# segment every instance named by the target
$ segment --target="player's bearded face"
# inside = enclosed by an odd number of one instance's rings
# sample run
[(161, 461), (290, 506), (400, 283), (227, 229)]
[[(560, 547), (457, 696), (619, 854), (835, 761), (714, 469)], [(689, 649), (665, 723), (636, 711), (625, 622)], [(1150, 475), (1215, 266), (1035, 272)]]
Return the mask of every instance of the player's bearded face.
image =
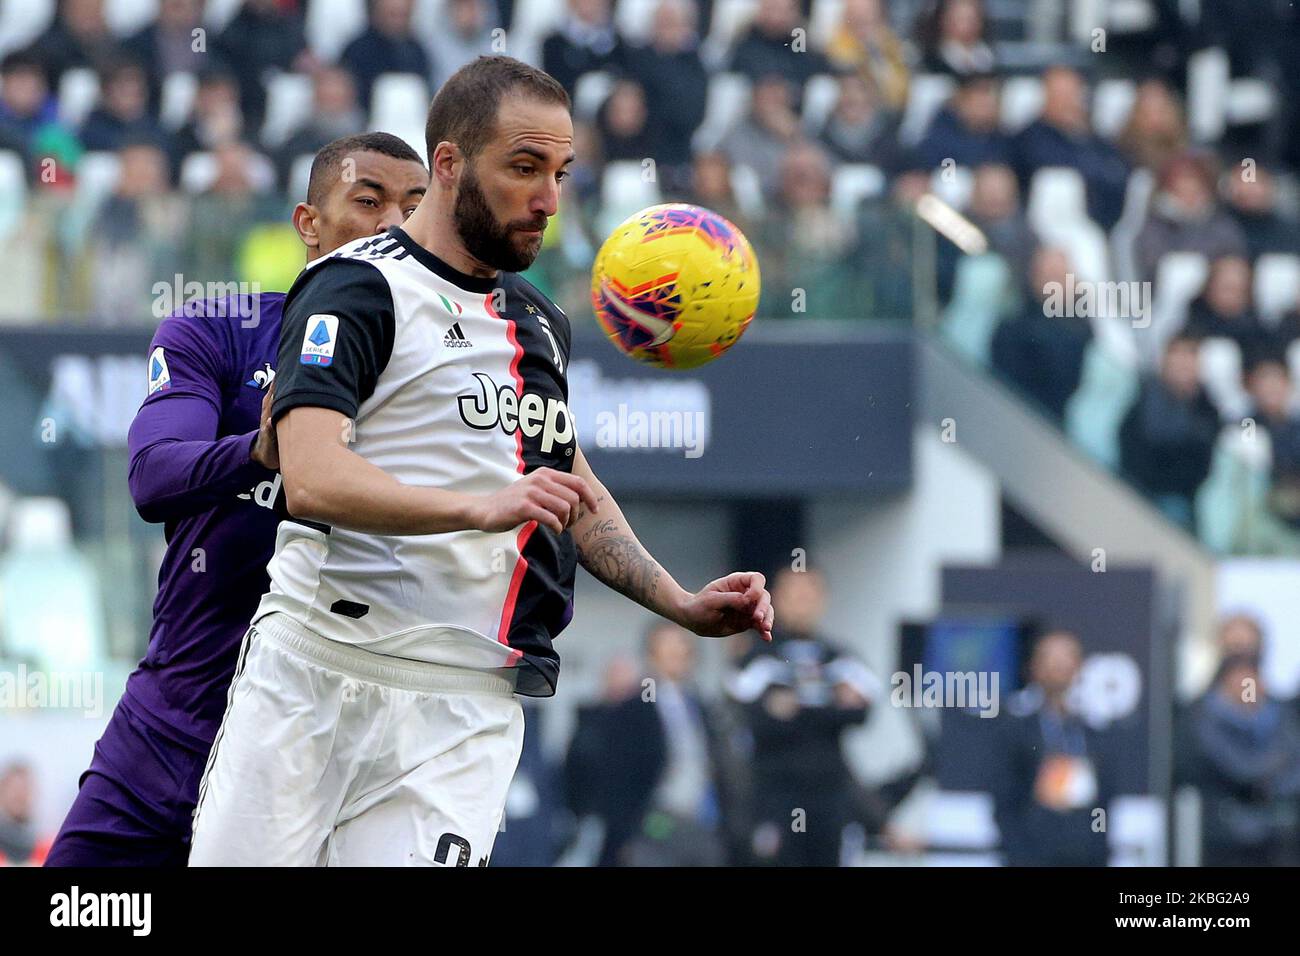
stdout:
[(525, 231), (545, 229), (546, 217), (501, 223), (491, 209), (472, 166), (468, 164), (460, 184), (453, 212), (456, 227), (468, 252), (484, 264), (508, 272), (519, 272), (528, 268), (540, 252), (542, 235)]

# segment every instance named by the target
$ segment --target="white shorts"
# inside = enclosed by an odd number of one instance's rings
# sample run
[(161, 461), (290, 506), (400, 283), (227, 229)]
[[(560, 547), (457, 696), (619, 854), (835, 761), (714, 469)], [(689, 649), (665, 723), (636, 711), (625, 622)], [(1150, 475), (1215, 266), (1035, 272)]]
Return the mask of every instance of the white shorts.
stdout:
[(308, 866), (485, 865), (502, 821), (506, 795), (521, 752), (525, 724), (510, 672), (481, 672), (385, 657), (323, 638), (278, 612), (259, 619), (246, 636), (222, 721), (200, 786), (189, 863), (194, 866)]

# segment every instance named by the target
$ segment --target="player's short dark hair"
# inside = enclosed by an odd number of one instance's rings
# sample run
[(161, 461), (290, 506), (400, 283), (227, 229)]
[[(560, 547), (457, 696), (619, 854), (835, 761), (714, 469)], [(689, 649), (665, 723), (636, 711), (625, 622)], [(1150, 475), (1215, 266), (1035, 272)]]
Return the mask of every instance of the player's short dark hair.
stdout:
[(343, 161), (348, 155), (359, 152), (374, 152), (400, 160), (416, 162), (424, 166), (422, 159), (410, 145), (399, 137), (383, 132), (372, 132), (340, 138), (328, 143), (317, 152), (311, 167), (308, 186), (307, 201), (314, 205), (319, 205), (339, 174)]
[(506, 94), (519, 94), (548, 103), (559, 103), (567, 110), (571, 108), (570, 98), (560, 83), (544, 71), (514, 58), (503, 56), (480, 56), (451, 75), (434, 97), (428, 113), (426, 125), (426, 147), (431, 162), (437, 145), (444, 141), (455, 143), (467, 159), (474, 158), (495, 132), (500, 102)]

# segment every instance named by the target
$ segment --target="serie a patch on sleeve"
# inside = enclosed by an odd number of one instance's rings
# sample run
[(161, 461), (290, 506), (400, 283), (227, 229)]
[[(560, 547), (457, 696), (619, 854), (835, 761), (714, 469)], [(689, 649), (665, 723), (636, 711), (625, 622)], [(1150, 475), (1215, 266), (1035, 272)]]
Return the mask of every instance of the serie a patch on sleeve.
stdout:
[(148, 366), (148, 396), (169, 387), (170, 375), (163, 346), (157, 346), (150, 355)]
[(308, 365), (331, 366), (337, 339), (338, 317), (330, 314), (314, 314), (307, 319), (300, 359), (301, 364)]

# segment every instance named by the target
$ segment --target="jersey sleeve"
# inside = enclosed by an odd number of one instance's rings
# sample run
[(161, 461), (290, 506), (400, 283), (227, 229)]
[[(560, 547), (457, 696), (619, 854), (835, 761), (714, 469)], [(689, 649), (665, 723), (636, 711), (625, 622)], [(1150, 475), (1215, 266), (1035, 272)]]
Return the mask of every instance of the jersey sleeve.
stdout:
[(228, 376), (225, 345), (214, 338), (215, 332), (199, 315), (167, 317), (160, 325), (150, 345), (148, 359), (148, 393), (128, 432), (130, 458), (128, 486), (137, 510), (145, 520), (158, 522), (181, 519), (207, 510), (234, 494), (247, 489), (272, 473), (250, 458), (257, 432), (218, 438), (224, 384)]
[(272, 417), (276, 421), (293, 408), (304, 406), (328, 408), (354, 418), (360, 405), (373, 394), (378, 378), (391, 357), (395, 331), (393, 295), (384, 275), (370, 263), (344, 258), (330, 258), (302, 273), (286, 297), (279, 344)]

